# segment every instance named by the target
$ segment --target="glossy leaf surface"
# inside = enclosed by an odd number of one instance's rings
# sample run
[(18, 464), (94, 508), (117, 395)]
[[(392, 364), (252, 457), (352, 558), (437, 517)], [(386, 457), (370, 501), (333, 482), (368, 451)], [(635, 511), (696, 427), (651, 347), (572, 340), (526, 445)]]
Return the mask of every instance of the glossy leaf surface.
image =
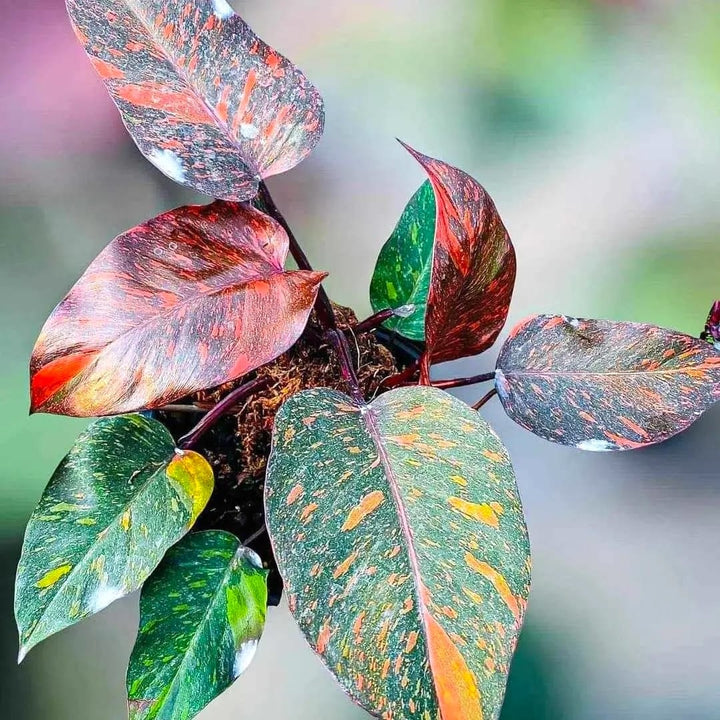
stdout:
[(282, 271), (290, 242), (284, 230), (273, 220), (247, 205), (218, 201), (210, 205), (184, 207), (165, 214), (119, 236), (99, 255), (46, 322), (33, 352), (31, 363), (32, 410), (78, 416), (108, 415), (164, 405), (191, 392), (222, 384), (274, 359), (290, 347), (303, 331), (324, 273)]
[(361, 407), (342, 394), (331, 390), (310, 390), (291, 397), (277, 416), (266, 486), (267, 524), (295, 618), (312, 646), (348, 693), (363, 707), (379, 717), (495, 720), (500, 712), (510, 660), (523, 619), (529, 587), (530, 562), (527, 534), (511, 463), (501, 442), (483, 419), (458, 400), (434, 388), (414, 387), (394, 390)]
[(410, 317), (394, 317), (385, 322), (386, 326), (413, 340), (424, 341), (428, 294), (430, 287), (436, 216), (436, 203), (432, 184), (428, 181), (422, 185), (405, 209), (391, 237), (381, 250), (371, 282), (370, 297), (373, 309), (377, 312), (384, 309), (413, 305), (417, 308)]
[(167, 550), (187, 532), (207, 503), (213, 488), (213, 471), (205, 459), (193, 452), (176, 450), (171, 436), (160, 422), (135, 415), (97, 420), (81, 435), (55, 472), (28, 524), (16, 581), (15, 612), (20, 634), (21, 658), (34, 646), (51, 635), (103, 609), (116, 600), (138, 589), (156, 567)]
[(431, 199), (428, 184), (421, 187), (406, 209), (397, 228), (381, 252), (371, 285), (371, 300), (375, 310), (412, 303), (419, 308), (408, 320), (392, 319), (386, 324), (411, 339), (427, 341), (427, 362), (442, 362), (480, 353), (492, 345), (506, 321), (516, 275), (516, 260), (513, 246), (492, 200), (482, 186), (464, 172), (445, 163), (423, 155), (407, 147), (429, 175), (433, 195)]
[(267, 575), (256, 553), (242, 546), (233, 535), (218, 530), (190, 534), (170, 550), (161, 564), (145, 585), (142, 592), (140, 629), (128, 668), (127, 685), (131, 720), (189, 720), (231, 685), (251, 662), (264, 627), (267, 603)]
[(224, 0), (67, 0), (67, 7), (77, 35), (121, 113), (128, 130), (144, 156), (170, 178), (213, 197), (238, 201), (252, 199), (257, 193), (259, 179), (291, 169), (312, 151), (322, 135), (324, 120), (323, 102), (317, 90), (294, 65), (259, 39)]
[(542, 315), (529, 318), (516, 327), (502, 349), (497, 364), (497, 389), (505, 410), (514, 421), (545, 439), (587, 450), (609, 451), (634, 449), (663, 441), (685, 429), (720, 398), (720, 354), (705, 342), (681, 333), (646, 324), (597, 320)]

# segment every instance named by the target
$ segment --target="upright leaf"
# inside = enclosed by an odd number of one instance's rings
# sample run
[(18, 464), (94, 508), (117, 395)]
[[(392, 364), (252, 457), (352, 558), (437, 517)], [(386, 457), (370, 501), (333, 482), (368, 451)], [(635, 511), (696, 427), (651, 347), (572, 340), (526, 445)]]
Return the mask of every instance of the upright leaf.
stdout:
[(91, 265), (46, 322), (31, 357), (32, 410), (78, 416), (108, 415), (161, 406), (187, 394), (237, 378), (279, 356), (297, 340), (305, 326), (324, 273), (283, 271), (289, 243), (286, 233), (274, 220), (247, 205), (219, 201), (206, 206), (190, 206), (171, 211), (117, 237)]
[(525, 320), (514, 329), (501, 351), (497, 364), (497, 389), (505, 410), (514, 421), (547, 440), (588, 450), (605, 451), (634, 449), (661, 442), (685, 429), (720, 398), (720, 354), (705, 342), (681, 333), (646, 324), (539, 315)]
[(707, 318), (704, 330), (700, 338), (713, 344), (716, 350), (720, 350), (720, 300), (716, 300), (712, 306)]
[(292, 63), (261, 41), (224, 0), (67, 0), (67, 7), (77, 35), (121, 113), (128, 130), (144, 156), (171, 179), (214, 197), (238, 201), (255, 197), (260, 179), (291, 169), (312, 151), (322, 135), (324, 122), (323, 101), (317, 90)]
[(516, 274), (516, 262), (513, 246), (491, 198), (477, 182), (461, 170), (421, 154), (406, 146), (428, 173), (430, 181), (421, 187), (407, 207), (398, 226), (380, 254), (371, 285), (371, 302), (376, 311), (408, 304), (417, 305), (416, 313), (408, 319), (393, 318), (385, 323), (407, 337), (427, 342), (426, 362), (442, 362), (482, 352), (492, 345), (506, 321)]
[(359, 406), (344, 395), (330, 390), (310, 390), (291, 397), (277, 416), (266, 486), (267, 524), (295, 617), (313, 648), (349, 694), (368, 711), (382, 717), (455, 720), (496, 719), (500, 711), (510, 661), (524, 615), (530, 579), (529, 544), (512, 468), (504, 447), (486, 422), (461, 402), (434, 388), (414, 387), (390, 391), (367, 406)]
[(264, 627), (267, 602), (267, 575), (257, 555), (228, 533), (219, 530), (190, 534), (169, 551), (162, 563), (145, 585), (142, 592), (140, 630), (129, 664), (127, 683), (131, 720), (189, 720), (231, 685), (251, 662)]
[(28, 524), (16, 581), (15, 612), (20, 635), (20, 660), (33, 647), (49, 636), (103, 609), (115, 600), (138, 589), (158, 564), (167, 550), (187, 532), (207, 503), (213, 488), (213, 471), (203, 457), (193, 452), (176, 450), (171, 436), (160, 422), (136, 415), (97, 420), (82, 434), (55, 472)]

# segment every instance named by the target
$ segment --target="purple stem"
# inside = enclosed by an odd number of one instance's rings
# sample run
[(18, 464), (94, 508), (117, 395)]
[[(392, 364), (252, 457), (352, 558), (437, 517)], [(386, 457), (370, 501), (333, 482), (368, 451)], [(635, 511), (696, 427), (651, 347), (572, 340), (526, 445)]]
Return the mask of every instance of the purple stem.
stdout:
[(269, 384), (269, 380), (265, 378), (253, 380), (237, 388), (231, 392), (209, 411), (195, 427), (178, 441), (178, 448), (189, 450), (195, 447), (204, 434), (210, 430), (221, 417), (251, 395)]
[(491, 372), (470, 377), (436, 381), (431, 382), (432, 387), (445, 390), (449, 389), (462, 387), (495, 380), (495, 372)]
[(479, 401), (473, 406), (473, 410), (479, 410), (497, 394), (497, 390), (498, 389), (494, 388), (489, 392)]

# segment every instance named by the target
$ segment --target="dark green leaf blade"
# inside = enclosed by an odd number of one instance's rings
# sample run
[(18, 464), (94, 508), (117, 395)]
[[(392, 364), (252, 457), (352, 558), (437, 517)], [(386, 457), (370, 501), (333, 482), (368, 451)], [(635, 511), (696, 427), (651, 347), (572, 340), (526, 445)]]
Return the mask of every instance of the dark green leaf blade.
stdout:
[(375, 312), (390, 308), (394, 309), (406, 305), (415, 305), (415, 311), (409, 317), (394, 317), (385, 322), (386, 326), (413, 340), (425, 341), (425, 323), (430, 285), (436, 220), (436, 204), (434, 192), (430, 181), (426, 181), (409, 202), (395, 230), (380, 252), (371, 282), (370, 299)]
[(412, 387), (387, 392), (368, 406), (359, 406), (342, 394), (331, 390), (310, 390), (291, 397), (277, 416), (266, 486), (266, 506), (268, 527), (294, 615), (310, 643), (346, 691), (371, 713), (385, 717), (495, 720), (499, 715), (511, 657), (523, 619), (529, 587), (530, 563), (527, 533), (510, 460), (502, 444), (487, 423), (458, 400), (434, 388)]
[(129, 664), (127, 686), (131, 720), (189, 720), (231, 685), (251, 662), (264, 627), (267, 602), (267, 574), (256, 554), (243, 546), (232, 534), (221, 531), (207, 531), (189, 535), (169, 551), (161, 564), (145, 585), (142, 592), (140, 630)]
[(20, 635), (20, 660), (33, 647), (51, 635), (103, 609), (112, 602), (138, 589), (159, 563), (165, 552), (189, 530), (209, 499), (214, 485), (212, 468), (198, 453), (176, 450), (171, 436), (161, 423), (136, 414), (97, 420), (83, 433), (55, 472), (28, 524), (16, 581), (15, 612)]
[(720, 354), (708, 343), (681, 333), (646, 324), (539, 315), (527, 319), (514, 328), (498, 358), (496, 384), (504, 409), (515, 422), (547, 440), (588, 450), (607, 451), (635, 449), (664, 441), (687, 428), (720, 398)]

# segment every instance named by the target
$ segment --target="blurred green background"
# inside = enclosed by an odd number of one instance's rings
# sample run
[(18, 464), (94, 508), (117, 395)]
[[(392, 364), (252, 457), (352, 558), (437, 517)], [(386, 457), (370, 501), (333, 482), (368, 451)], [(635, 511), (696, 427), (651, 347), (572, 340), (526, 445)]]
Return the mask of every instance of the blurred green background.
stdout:
[[(261, 36), (300, 65), (325, 94), (328, 118), (326, 136), (314, 155), (295, 171), (271, 181), (271, 188), (318, 266), (331, 272), (327, 287), (336, 300), (368, 311), (367, 288), (376, 254), (423, 176), (394, 140), (395, 135), (468, 171), (490, 190), (517, 246), (520, 266), (511, 322), (536, 311), (647, 321), (698, 334), (711, 301), (720, 295), (720, 5), (715, 0), (268, 0), (232, 3)], [(84, 423), (45, 416), (28, 418), (27, 359), (45, 317), (101, 248), (118, 233), (164, 210), (198, 198), (170, 184), (141, 158), (124, 133), (119, 118), (69, 28), (61, 0), (0, 1), (0, 89), (0, 291), (2, 298), (0, 573), (0, 692), (4, 714), (19, 720), (115, 720), (124, 716), (124, 668), (136, 627), (137, 598), (131, 598), (39, 647), (18, 671), (11, 587), (24, 523), (52, 471)], [(717, 720), (720, 716), (720, 572), (718, 566), (720, 539), (720, 411), (711, 411), (691, 431), (655, 449), (620, 455), (594, 455), (548, 445), (510, 423), (495, 403), (486, 410), (513, 454), (533, 543), (535, 570), (529, 616), (513, 669), (503, 720)], [(243, 717), (344, 719), (367, 717), (348, 702), (304, 644), (284, 609), (276, 609), (255, 662), (240, 682), (201, 716), (206, 720)], [(495, 350), (443, 373), (489, 370)]]

